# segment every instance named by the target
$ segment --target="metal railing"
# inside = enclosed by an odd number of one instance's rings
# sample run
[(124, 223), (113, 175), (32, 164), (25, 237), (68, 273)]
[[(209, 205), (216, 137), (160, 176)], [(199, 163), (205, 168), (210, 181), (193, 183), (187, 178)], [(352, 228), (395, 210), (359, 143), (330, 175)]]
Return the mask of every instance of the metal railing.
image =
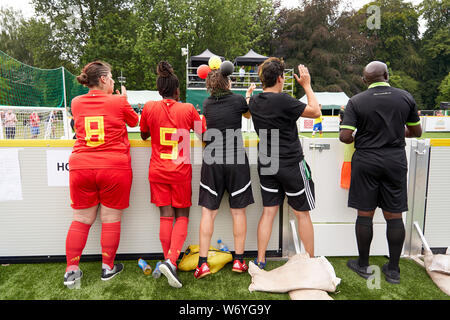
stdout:
[[(242, 75), (237, 72), (233, 72), (230, 76), (232, 83), (232, 89), (247, 89), (251, 83), (256, 83), (256, 89), (262, 89), (262, 84), (257, 73), (255, 72), (247, 72)], [(206, 83), (205, 79), (201, 79), (197, 74), (197, 67), (187, 67), (187, 89), (198, 88), (206, 88)], [(293, 95), (294, 83), (293, 69), (285, 69), (284, 76), (285, 74), (285, 81), (283, 91), (292, 95)]]

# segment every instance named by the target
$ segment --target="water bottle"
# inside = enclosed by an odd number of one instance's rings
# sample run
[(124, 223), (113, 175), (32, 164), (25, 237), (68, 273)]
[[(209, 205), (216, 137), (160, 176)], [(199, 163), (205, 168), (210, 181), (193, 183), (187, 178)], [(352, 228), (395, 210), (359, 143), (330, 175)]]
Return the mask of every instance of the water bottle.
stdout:
[(143, 271), (146, 276), (147, 275), (151, 274), (152, 270), (151, 266), (144, 260), (140, 258), (138, 261), (139, 268), (140, 267)]
[(161, 261), (157, 261), (159, 262), (157, 263), (155, 268), (152, 274), (153, 278), (157, 279), (158, 278), (161, 276), (161, 270), (160, 272), (159, 267), (161, 263)]
[(229, 250), (227, 246), (223, 243), (221, 239), (220, 239), (217, 241), (218, 245), (220, 251), (229, 252)]

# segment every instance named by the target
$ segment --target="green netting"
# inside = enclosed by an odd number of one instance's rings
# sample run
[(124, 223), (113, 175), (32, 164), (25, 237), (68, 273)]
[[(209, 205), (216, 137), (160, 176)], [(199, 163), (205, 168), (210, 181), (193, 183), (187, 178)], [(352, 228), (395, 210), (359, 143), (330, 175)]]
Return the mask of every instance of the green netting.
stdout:
[(65, 108), (63, 78), (64, 74), (67, 107), (70, 107), (70, 102), (75, 96), (86, 93), (88, 90), (76, 82), (76, 77), (62, 67), (55, 69), (40, 69), (21, 63), (0, 50), (0, 105), (9, 106), (54, 107)]

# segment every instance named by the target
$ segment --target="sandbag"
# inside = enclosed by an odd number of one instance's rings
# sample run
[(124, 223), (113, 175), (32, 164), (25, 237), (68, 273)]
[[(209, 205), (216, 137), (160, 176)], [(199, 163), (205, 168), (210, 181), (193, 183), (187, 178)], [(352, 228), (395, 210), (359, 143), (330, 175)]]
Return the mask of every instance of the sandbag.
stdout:
[(289, 296), (291, 300), (333, 300), (333, 298), (329, 296), (327, 292), (322, 290), (310, 289), (301, 289), (299, 290), (294, 290), (289, 292)]
[(282, 266), (270, 271), (266, 271), (258, 268), (253, 262), (249, 262), (249, 273), (252, 277), (252, 281), (249, 287), (249, 291), (259, 291), (283, 293), (301, 289), (315, 289), (330, 292), (334, 292), (342, 279), (337, 278), (332, 266), (325, 257), (310, 258), (308, 254), (298, 254), (293, 256)]
[[(438, 266), (438, 263), (434, 262), (435, 258), (435, 257), (440, 255), (426, 254), (424, 257), (424, 265), (428, 274), (435, 284), (445, 293), (450, 296), (450, 274), (440, 271), (433, 271), (432, 268), (435, 270), (440, 268), (441, 270), (442, 266)], [(445, 270), (446, 270), (444, 266), (443, 268)]]
[[(211, 273), (216, 273), (221, 269), (228, 263), (232, 261), (232, 254), (229, 252), (223, 252), (211, 246), (210, 245), (208, 253), (208, 263)], [(199, 245), (190, 245), (185, 251), (181, 260), (178, 265), (178, 269), (184, 271), (190, 271), (195, 270), (198, 264), (199, 254)]]
[(432, 271), (434, 271), (444, 273), (450, 275), (450, 255), (439, 254), (435, 254), (431, 256), (427, 255), (425, 257), (425, 263), (427, 270)]

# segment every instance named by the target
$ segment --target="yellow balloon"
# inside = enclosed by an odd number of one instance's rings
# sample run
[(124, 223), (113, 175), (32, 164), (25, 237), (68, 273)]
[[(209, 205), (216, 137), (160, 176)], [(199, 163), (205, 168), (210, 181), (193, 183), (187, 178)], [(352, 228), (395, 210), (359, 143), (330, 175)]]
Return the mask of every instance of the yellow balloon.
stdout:
[(219, 69), (221, 65), (222, 61), (221, 60), (218, 56), (212, 56), (211, 58), (210, 56), (209, 63), (208, 61), (209, 66), (212, 70), (217, 69)]

